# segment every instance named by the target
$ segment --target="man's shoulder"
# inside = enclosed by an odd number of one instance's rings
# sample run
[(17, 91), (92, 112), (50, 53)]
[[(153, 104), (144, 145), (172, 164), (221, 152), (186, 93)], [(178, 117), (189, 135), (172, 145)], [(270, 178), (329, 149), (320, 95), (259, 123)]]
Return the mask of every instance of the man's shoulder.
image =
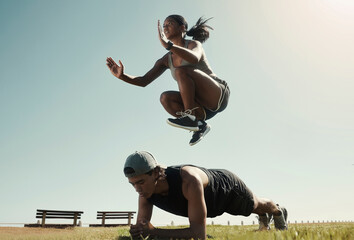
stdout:
[(191, 165), (186, 165), (181, 168), (181, 177), (183, 182), (200, 182), (205, 186), (208, 182), (208, 176), (204, 170), (203, 170), (204, 168), (199, 167)]

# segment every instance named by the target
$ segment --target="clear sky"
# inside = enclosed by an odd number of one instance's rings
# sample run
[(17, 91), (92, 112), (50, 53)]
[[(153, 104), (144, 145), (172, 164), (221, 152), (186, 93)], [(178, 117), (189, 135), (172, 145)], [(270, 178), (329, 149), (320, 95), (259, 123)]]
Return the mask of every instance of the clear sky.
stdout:
[[(0, 8), (0, 222), (35, 222), (35, 209), (84, 210), (83, 223), (96, 223), (96, 210), (137, 210), (137, 195), (121, 171), (126, 157), (136, 150), (147, 150), (153, 153), (159, 162), (168, 165), (189, 163), (209, 168), (226, 168), (239, 175), (257, 196), (270, 198), (288, 208), (289, 220), (353, 220), (354, 178), (354, 2), (349, 0), (295, 1), (274, 0), (266, 1), (207, 1), (203, 0), (189, 1), (138, 1), (1, 0)], [(145, 88), (131, 86), (113, 77), (104, 63), (107, 56), (124, 62), (126, 73), (143, 76), (166, 51), (160, 44), (157, 35), (157, 21), (175, 13), (183, 15), (191, 26), (200, 16), (215, 17), (209, 22), (214, 29), (204, 47), (211, 65), (216, 74), (229, 83), (231, 90), (230, 102), (226, 110), (209, 121), (212, 129), (203, 141), (192, 147), (188, 145), (192, 133), (169, 126), (165, 121), (169, 117), (159, 102), (159, 96), (164, 90), (178, 89), (169, 71)], [(187, 219), (169, 214), (155, 208), (152, 223), (158, 225), (188, 223)], [(255, 221), (256, 217), (243, 218), (225, 215), (206, 222), (239, 224), (240, 220)]]

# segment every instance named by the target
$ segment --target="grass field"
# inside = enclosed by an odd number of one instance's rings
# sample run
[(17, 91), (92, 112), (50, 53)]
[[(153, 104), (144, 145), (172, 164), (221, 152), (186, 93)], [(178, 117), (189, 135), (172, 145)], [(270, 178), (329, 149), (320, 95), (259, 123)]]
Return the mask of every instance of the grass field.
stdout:
[[(254, 232), (257, 228), (255, 225), (251, 226), (222, 226), (216, 225), (207, 227), (208, 239), (223, 239), (256, 240), (287, 240), (291, 239), (306, 240), (354, 240), (354, 223), (320, 223), (316, 224), (293, 224), (289, 226), (289, 230), (281, 232), (273, 230), (265, 232)], [(0, 240), (62, 240), (66, 239), (75, 240), (126, 240), (131, 239), (128, 232), (129, 228), (128, 227), (106, 228), (94, 228), (82, 227), (67, 229), (55, 229), (27, 228), (5, 227), (0, 227)]]

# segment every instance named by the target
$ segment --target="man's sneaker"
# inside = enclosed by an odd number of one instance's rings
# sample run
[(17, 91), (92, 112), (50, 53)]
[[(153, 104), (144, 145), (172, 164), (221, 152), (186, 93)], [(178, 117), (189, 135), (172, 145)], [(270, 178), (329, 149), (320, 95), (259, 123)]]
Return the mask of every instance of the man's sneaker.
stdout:
[(200, 141), (201, 141), (204, 136), (210, 131), (211, 127), (204, 121), (199, 121), (203, 124), (199, 126), (199, 130), (194, 132), (192, 136), (192, 138), (189, 143), (192, 146), (196, 144)]
[(279, 207), (279, 206), (277, 203), (278, 208), (281, 212), (281, 216), (280, 214), (279, 216), (273, 215), (274, 223), (274, 225), (277, 230), (287, 230), (288, 228), (287, 222), (287, 218), (288, 214), (286, 209), (283, 207)]
[(270, 230), (270, 224), (272, 217), (272, 215), (267, 213), (264, 215), (259, 215), (258, 218), (259, 223), (259, 227), (258, 231), (269, 230)]
[(173, 119), (174, 118), (169, 118), (167, 119), (167, 123), (175, 127), (177, 127), (192, 131), (198, 131), (199, 129), (198, 125), (198, 121), (195, 116), (191, 114), (192, 112), (192, 110), (188, 110), (190, 109), (187, 110), (183, 112), (177, 112), (178, 115), (181, 115), (181, 117)]

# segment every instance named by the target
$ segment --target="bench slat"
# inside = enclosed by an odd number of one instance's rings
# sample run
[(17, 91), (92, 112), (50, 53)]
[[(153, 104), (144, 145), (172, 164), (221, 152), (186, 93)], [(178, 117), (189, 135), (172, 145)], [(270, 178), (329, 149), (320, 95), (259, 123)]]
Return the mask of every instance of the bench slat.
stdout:
[(137, 212), (133, 211), (97, 211), (98, 214), (107, 213), (105, 214), (110, 213), (134, 213), (134, 214)]
[(97, 214), (97, 216), (104, 216), (102, 215), (109, 216), (129, 216), (129, 215), (133, 216), (133, 214)]
[[(124, 217), (123, 216), (119, 217), (105, 217), (104, 219), (128, 219), (128, 216)], [(97, 219), (102, 219), (104, 218), (102, 217), (97, 217)], [(133, 219), (133, 217), (130, 218)]]
[(54, 210), (49, 210), (37, 209), (37, 212), (41, 212), (52, 213), (79, 213), (83, 214), (83, 211), (70, 211)]
[[(70, 214), (72, 213), (46, 213), (46, 216), (73, 216), (78, 215), (76, 216), (81, 216), (81, 214), (76, 213)], [(38, 216), (43, 216), (43, 214), (39, 213), (35, 214)]]
[[(47, 216), (44, 218), (49, 219), (75, 219), (75, 217), (63, 216)], [(42, 216), (36, 216), (36, 218), (42, 219)], [(78, 216), (76, 219), (80, 219), (82, 218)]]

